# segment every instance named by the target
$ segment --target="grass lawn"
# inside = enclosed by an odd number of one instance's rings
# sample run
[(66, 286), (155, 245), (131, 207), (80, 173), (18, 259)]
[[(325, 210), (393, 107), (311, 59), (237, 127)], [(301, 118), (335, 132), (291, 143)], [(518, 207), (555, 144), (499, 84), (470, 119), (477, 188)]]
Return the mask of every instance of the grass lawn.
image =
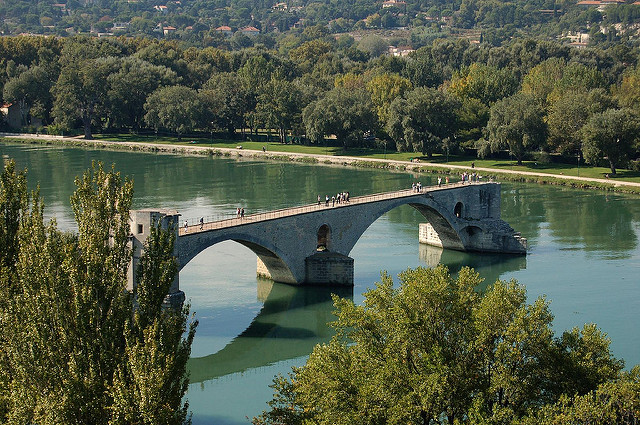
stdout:
[[(523, 161), (523, 165), (517, 165), (516, 160), (502, 159), (481, 159), (470, 157), (435, 155), (429, 158), (418, 153), (402, 152), (388, 152), (383, 149), (349, 149), (345, 150), (337, 146), (308, 146), (293, 144), (282, 144), (278, 142), (267, 142), (216, 139), (206, 138), (198, 138), (194, 139), (184, 138), (179, 142), (176, 137), (165, 136), (124, 134), (102, 134), (93, 137), (104, 140), (168, 144), (195, 145), (216, 148), (235, 148), (242, 145), (243, 149), (260, 150), (264, 147), (269, 152), (299, 153), (315, 155), (350, 156), (356, 157), (408, 161), (416, 157), (422, 162), (430, 162), (444, 164), (458, 165), (471, 167), (472, 162), (476, 167), (529, 172), (537, 172), (552, 175), (578, 176), (592, 178), (603, 178), (610, 173), (610, 169), (602, 167), (595, 167), (583, 165), (554, 163), (544, 164), (533, 161)], [(615, 177), (610, 175), (610, 180), (622, 180), (640, 183), (640, 172), (620, 169)]]

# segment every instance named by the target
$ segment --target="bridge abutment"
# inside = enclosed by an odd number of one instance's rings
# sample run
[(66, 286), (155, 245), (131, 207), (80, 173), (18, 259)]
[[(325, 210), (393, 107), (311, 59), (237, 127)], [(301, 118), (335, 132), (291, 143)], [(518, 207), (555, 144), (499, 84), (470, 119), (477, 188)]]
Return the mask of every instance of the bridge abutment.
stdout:
[[(130, 212), (130, 245), (133, 252), (128, 271), (128, 276), (127, 289), (132, 292), (135, 292), (138, 282), (136, 276), (136, 272), (140, 259), (144, 254), (145, 243), (150, 235), (152, 227), (158, 226), (164, 230), (170, 230), (175, 232), (177, 242), (180, 214), (172, 210), (136, 210)], [(166, 307), (177, 308), (181, 308), (185, 300), (185, 293), (179, 289), (179, 273), (177, 273), (166, 296), (163, 303)], [(174, 254), (177, 259), (178, 256), (177, 243), (174, 246)]]

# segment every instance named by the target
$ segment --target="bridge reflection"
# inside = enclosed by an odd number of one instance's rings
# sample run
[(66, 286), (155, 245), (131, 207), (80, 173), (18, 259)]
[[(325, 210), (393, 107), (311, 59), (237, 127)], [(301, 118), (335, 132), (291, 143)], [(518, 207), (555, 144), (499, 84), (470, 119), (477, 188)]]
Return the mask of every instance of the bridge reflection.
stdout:
[[(282, 361), (308, 355), (316, 344), (328, 342), (333, 334), (332, 330), (327, 324), (335, 320), (333, 304), (331, 298), (332, 293), (349, 298), (353, 298), (353, 287), (330, 287), (294, 286), (276, 283), (267, 279), (258, 279), (258, 297), (264, 304), (261, 310), (248, 327), (221, 350), (211, 355), (189, 359), (190, 383), (203, 382), (231, 374), (244, 372), (252, 369), (266, 366)], [(471, 254), (419, 244), (419, 256), (430, 268), (440, 263), (446, 264), (452, 273), (457, 273), (463, 265), (475, 268), (485, 279), (484, 286), (492, 283), (505, 273), (526, 268), (526, 257), (485, 254)], [(368, 282), (365, 286), (372, 286), (374, 282)]]
[(341, 297), (353, 298), (353, 287), (294, 287), (290, 285), (276, 283), (267, 279), (258, 279), (258, 297), (264, 304), (258, 315), (254, 318), (249, 327), (218, 352), (204, 357), (189, 359), (190, 383), (201, 382), (271, 364), (281, 361), (308, 355), (316, 344), (329, 341), (333, 333), (328, 323), (336, 319), (332, 313), (334, 309), (331, 297), (332, 292)]
[(453, 250), (449, 250), (423, 244), (419, 244), (419, 258), (430, 267), (434, 267), (440, 264), (446, 264), (452, 274), (459, 272), (462, 267), (467, 266), (476, 270), (484, 280), (482, 287), (478, 289), (484, 289), (506, 273), (526, 269), (526, 256), (498, 254), (492, 253), (467, 253)]

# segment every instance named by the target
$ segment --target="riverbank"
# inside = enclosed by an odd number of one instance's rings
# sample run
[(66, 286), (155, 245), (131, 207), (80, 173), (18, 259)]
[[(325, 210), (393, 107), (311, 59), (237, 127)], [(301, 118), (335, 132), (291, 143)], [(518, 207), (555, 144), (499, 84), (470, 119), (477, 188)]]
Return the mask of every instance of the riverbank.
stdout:
[(55, 144), (102, 149), (114, 149), (136, 151), (144, 151), (184, 155), (203, 155), (301, 162), (305, 163), (349, 166), (409, 171), (417, 173), (429, 173), (457, 175), (474, 172), (486, 177), (503, 180), (545, 184), (563, 185), (578, 188), (633, 193), (640, 194), (640, 183), (619, 180), (572, 176), (517, 170), (511, 170), (417, 161), (408, 161), (350, 156), (342, 156), (243, 149), (240, 144), (235, 148), (200, 146), (187, 142), (183, 144), (165, 144), (127, 141), (112, 141), (58, 136), (6, 133), (0, 133), (0, 138), (12, 142), (47, 144)]

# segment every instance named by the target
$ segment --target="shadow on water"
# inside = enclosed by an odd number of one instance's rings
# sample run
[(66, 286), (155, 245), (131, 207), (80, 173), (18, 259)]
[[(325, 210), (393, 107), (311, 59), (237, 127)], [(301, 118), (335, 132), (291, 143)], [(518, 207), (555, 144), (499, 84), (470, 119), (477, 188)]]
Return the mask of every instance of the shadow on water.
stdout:
[[(335, 320), (334, 311), (331, 295), (336, 294), (344, 298), (353, 298), (353, 288), (331, 287), (297, 287), (277, 283), (264, 279), (258, 279), (258, 297), (264, 304), (259, 313), (245, 330), (221, 350), (211, 355), (189, 359), (190, 383), (196, 383), (273, 364), (282, 361), (308, 355), (316, 344), (328, 342), (334, 331), (327, 324)], [(441, 263), (447, 264), (451, 273), (455, 275), (463, 266), (470, 266), (477, 270), (485, 280), (481, 289), (494, 282), (505, 272), (526, 269), (526, 256), (509, 256), (498, 254), (469, 254), (420, 244), (419, 256), (430, 267), (434, 267)]]
[(484, 280), (483, 284), (478, 289), (483, 290), (489, 285), (493, 283), (506, 273), (526, 269), (527, 260), (525, 255), (512, 255), (480, 253), (467, 253), (458, 251), (448, 250), (424, 244), (419, 244), (419, 258), (430, 267), (435, 267), (439, 264), (445, 264), (452, 275), (456, 275), (465, 265), (476, 270)]
[(231, 374), (269, 365), (281, 361), (308, 355), (316, 344), (329, 341), (333, 333), (328, 323), (335, 320), (334, 311), (331, 295), (335, 294), (344, 298), (353, 298), (353, 287), (297, 287), (277, 283), (264, 279), (258, 279), (258, 298), (265, 303), (261, 310), (248, 327), (219, 352), (203, 357), (189, 359), (190, 383), (202, 382)]

